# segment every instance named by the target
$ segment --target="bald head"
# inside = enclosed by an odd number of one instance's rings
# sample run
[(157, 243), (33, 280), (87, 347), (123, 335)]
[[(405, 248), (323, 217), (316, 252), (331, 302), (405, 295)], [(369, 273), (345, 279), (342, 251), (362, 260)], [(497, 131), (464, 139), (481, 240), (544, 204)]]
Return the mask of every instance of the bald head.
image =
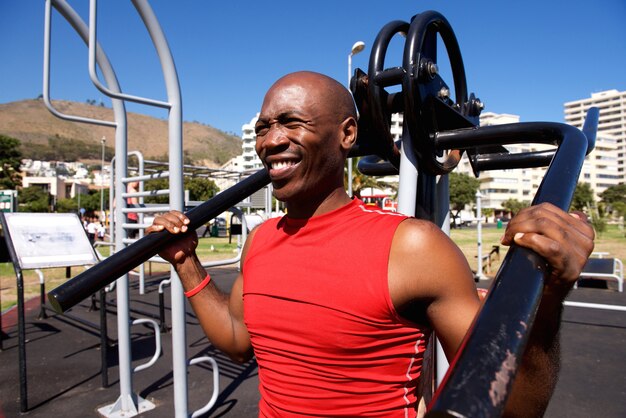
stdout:
[(277, 89), (282, 89), (288, 86), (299, 86), (316, 100), (316, 104), (327, 111), (332, 109), (333, 113), (337, 116), (337, 122), (343, 121), (348, 117), (352, 117), (356, 119), (357, 113), (354, 101), (351, 94), (343, 85), (332, 78), (319, 73), (307, 71), (301, 71), (288, 74), (276, 81), (269, 90), (266, 96), (266, 100)]
[(277, 199), (288, 202), (291, 211), (298, 205), (309, 206), (311, 201), (319, 203), (332, 194), (345, 195), (343, 184), (345, 159), (356, 140), (357, 128), (355, 105), (348, 90), (338, 82), (324, 75), (312, 72), (298, 72), (284, 76), (274, 83), (265, 96), (258, 119), (255, 124), (257, 154), (269, 172)]

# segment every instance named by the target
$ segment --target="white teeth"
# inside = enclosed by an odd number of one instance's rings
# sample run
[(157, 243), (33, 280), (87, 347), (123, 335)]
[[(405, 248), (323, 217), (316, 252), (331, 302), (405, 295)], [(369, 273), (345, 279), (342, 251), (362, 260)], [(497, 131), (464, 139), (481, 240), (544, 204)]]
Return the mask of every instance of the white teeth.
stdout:
[(282, 169), (293, 166), (295, 164), (291, 161), (277, 161), (279, 162), (274, 162), (271, 164), (271, 168), (274, 169)]

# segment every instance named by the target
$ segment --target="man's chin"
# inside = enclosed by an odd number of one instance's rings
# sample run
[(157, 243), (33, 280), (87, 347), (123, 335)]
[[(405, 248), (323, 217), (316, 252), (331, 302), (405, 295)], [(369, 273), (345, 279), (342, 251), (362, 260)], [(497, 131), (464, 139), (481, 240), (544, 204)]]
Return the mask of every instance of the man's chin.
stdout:
[(273, 188), (272, 193), (274, 198), (281, 202), (286, 203), (295, 199), (303, 198), (303, 193), (300, 191), (293, 188), (287, 187), (279, 187), (273, 184)]

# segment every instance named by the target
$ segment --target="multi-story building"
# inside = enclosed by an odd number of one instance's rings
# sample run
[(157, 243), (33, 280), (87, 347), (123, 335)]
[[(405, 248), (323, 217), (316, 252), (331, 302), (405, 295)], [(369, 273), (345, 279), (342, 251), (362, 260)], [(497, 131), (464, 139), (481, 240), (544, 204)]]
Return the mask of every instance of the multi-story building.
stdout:
[(257, 113), (248, 124), (244, 124), (242, 127), (242, 150), (243, 162), (242, 171), (263, 168), (262, 163), (255, 150), (256, 135), (255, 132), (255, 125), (259, 117), (259, 113)]
[(403, 113), (393, 113), (391, 116), (391, 120), (390, 131), (392, 136), (395, 141), (399, 140), (402, 136), (403, 124)]
[[(600, 194), (609, 187), (624, 182), (624, 169), (620, 170), (619, 159), (624, 154), (618, 139), (604, 132), (610, 131), (615, 132), (614, 124), (608, 128), (605, 124), (608, 118), (602, 115), (604, 110), (600, 109), (600, 120), (595, 148), (586, 158), (578, 181), (590, 185), (596, 196), (596, 201), (600, 201)], [(481, 184), (480, 189), (483, 196), (482, 207), (491, 208), (497, 210), (502, 207), (501, 203), (510, 198), (522, 201), (531, 201), (545, 174), (547, 168), (534, 168), (530, 169), (497, 170), (480, 173)], [(519, 122), (519, 117), (515, 115), (499, 114), (484, 112), (480, 118), (480, 126)], [(545, 150), (552, 147), (544, 144), (518, 144), (514, 146), (505, 146), (513, 153)], [(582, 127), (586, 110), (592, 105), (586, 106), (577, 117), (570, 116), (567, 121), (575, 121), (578, 128)], [(471, 174), (471, 168), (468, 160), (464, 157), (458, 167), (458, 171)]]
[(565, 122), (581, 129), (584, 122), (587, 110), (591, 107), (597, 107), (600, 112), (598, 131), (599, 136), (606, 138), (608, 142), (615, 141), (615, 154), (617, 166), (617, 171), (611, 174), (619, 176), (618, 181), (620, 184), (626, 182), (626, 91), (620, 92), (617, 90), (613, 89), (596, 93), (592, 93), (590, 98), (568, 102), (564, 104)]
[[(70, 162), (44, 161), (25, 159), (22, 162), (20, 169), (22, 173), (22, 187), (37, 187), (50, 194), (55, 200), (69, 198), (73, 198), (80, 194), (87, 194), (90, 188), (99, 189), (102, 187), (108, 187), (110, 178), (106, 176), (102, 177), (102, 171), (95, 172), (92, 180), (89, 177), (89, 173), (84, 164), (79, 162)], [(108, 168), (110, 172), (110, 166)]]
[(624, 174), (619, 172), (619, 164), (618, 160), (619, 150), (619, 145), (617, 139), (609, 135), (599, 133), (596, 139), (595, 149), (586, 157), (580, 176), (580, 182), (588, 183), (596, 195), (596, 202), (601, 199), (599, 195), (609, 187), (617, 185), (624, 182)]

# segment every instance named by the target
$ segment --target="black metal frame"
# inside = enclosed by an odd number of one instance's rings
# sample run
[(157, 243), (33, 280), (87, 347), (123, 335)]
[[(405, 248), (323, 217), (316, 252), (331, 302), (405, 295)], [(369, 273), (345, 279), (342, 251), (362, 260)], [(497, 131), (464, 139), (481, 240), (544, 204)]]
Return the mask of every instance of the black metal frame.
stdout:
[[(569, 125), (553, 123), (529, 123), (478, 127), (482, 104), (472, 93), (468, 99), (463, 64), (457, 41), (449, 24), (438, 12), (428, 11), (413, 17), (410, 25), (401, 21), (394, 21), (385, 26), (376, 38), (370, 59), (368, 76), (357, 68), (350, 86), (361, 114), (359, 147), (373, 153), (359, 161), (359, 170), (370, 175), (397, 174), (397, 145), (392, 142), (389, 132), (391, 113), (404, 111), (403, 144), (408, 136), (417, 156), (418, 184), (416, 194), (416, 216), (434, 221), (435, 207), (435, 175), (446, 174), (456, 166), (463, 151), (467, 151), (475, 176), (486, 170), (550, 166), (532, 204), (549, 202), (564, 210), (568, 210), (585, 156), (594, 148), (598, 119), (598, 109), (589, 110), (583, 132)], [(491, 292), (467, 336), (443, 383), (429, 407), (429, 417), (444, 416), (489, 417), (501, 415), (541, 299), (546, 262), (532, 251), (513, 245), (497, 275)], [(442, 36), (452, 65), (456, 103), (441, 91), (447, 86), (434, 69), (437, 62), (437, 34)], [(402, 67), (383, 68), (386, 50), (392, 36), (408, 30)], [(556, 145), (556, 150), (512, 154), (502, 145), (518, 143), (540, 143)], [(389, 94), (383, 88), (402, 82), (402, 92)], [(505, 381), (499, 382), (497, 397), (490, 391), (495, 380), (503, 376)]]

